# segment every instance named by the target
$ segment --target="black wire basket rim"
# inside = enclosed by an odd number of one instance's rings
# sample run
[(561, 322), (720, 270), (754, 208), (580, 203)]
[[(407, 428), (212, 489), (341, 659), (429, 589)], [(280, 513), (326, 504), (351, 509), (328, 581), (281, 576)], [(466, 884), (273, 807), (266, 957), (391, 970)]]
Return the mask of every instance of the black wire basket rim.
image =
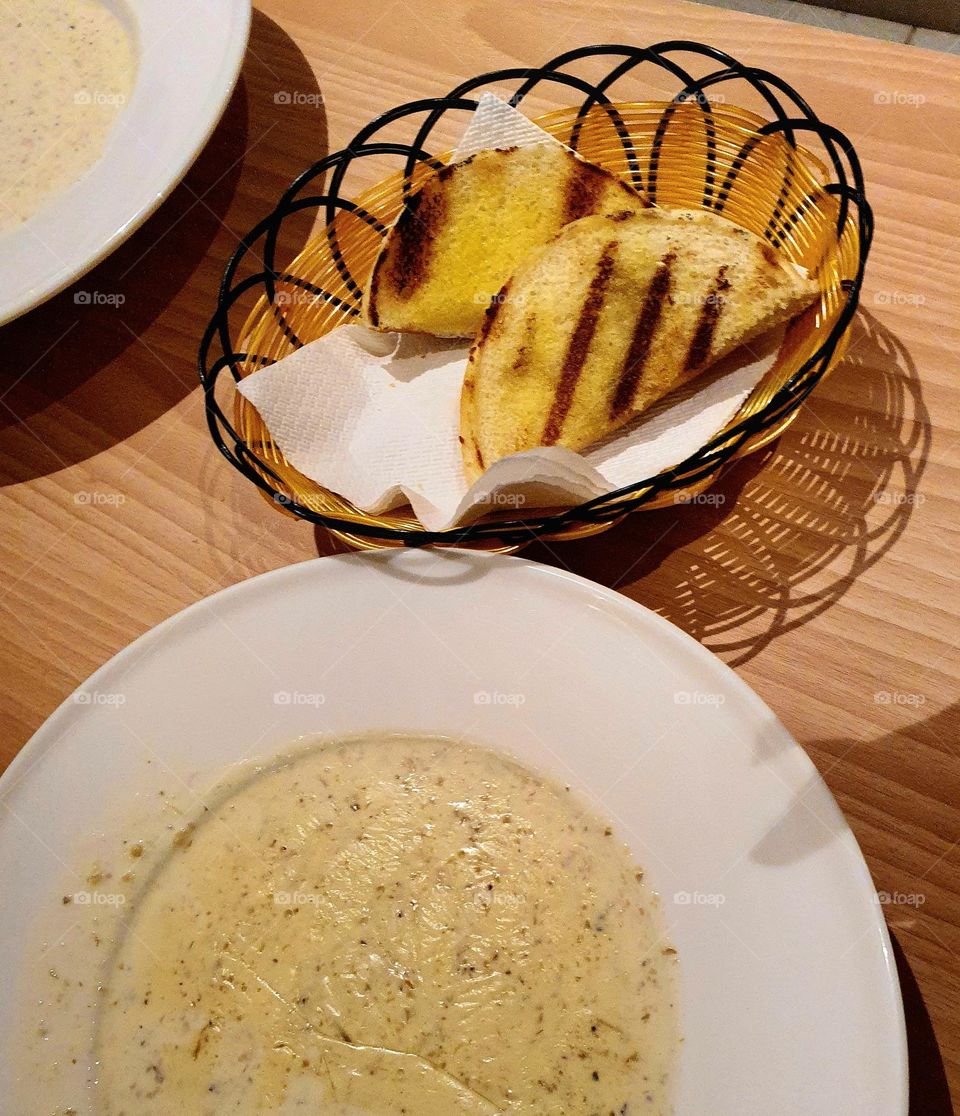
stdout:
[[(245, 235), (225, 267), (215, 310), (201, 340), (198, 362), (208, 426), (215, 445), (233, 466), (290, 514), (341, 534), (410, 546), (456, 544), (485, 539), (521, 546), (537, 537), (611, 523), (663, 494), (708, 481), (749, 442), (793, 413), (824, 375), (856, 311), (873, 230), (872, 212), (866, 198), (862, 170), (854, 146), (841, 131), (821, 121), (790, 84), (769, 71), (744, 65), (722, 50), (688, 40), (670, 40), (645, 48), (616, 44), (597, 44), (565, 52), (539, 67), (516, 67), (480, 74), (463, 82), (444, 97), (425, 98), (399, 105), (366, 124), (346, 147), (315, 162), (293, 181), (274, 209)], [(466, 94), (510, 80), (523, 82), (509, 100), (516, 107), (543, 79), (578, 89), (586, 95), (577, 113), (571, 144), (575, 149), (580, 123), (597, 105), (609, 114), (623, 145), (632, 173), (635, 153), (617, 108), (605, 93), (621, 77), (646, 61), (661, 66), (685, 85), (666, 105), (657, 133), (662, 139), (675, 106), (693, 102), (705, 116), (708, 154), (703, 203), (721, 212), (726, 199), (711, 179), (712, 105), (704, 90), (727, 80), (746, 80), (763, 98), (777, 117), (758, 128), (757, 138), (779, 132), (793, 149), (797, 147), (797, 133), (813, 133), (823, 145), (838, 181), (822, 184), (823, 192), (838, 198), (838, 237), (846, 227), (851, 202), (856, 208), (859, 248), (856, 275), (840, 283), (847, 297), (838, 317), (818, 348), (758, 412), (721, 431), (682, 462), (665, 471), (569, 508), (506, 520), (485, 519), (439, 531), (374, 524), (357, 508), (357, 520), (305, 507), (271, 485), (268, 478), (282, 488), (287, 483), (242, 440), (214, 395), (219, 375), (228, 368), (235, 383), (243, 377), (239, 366), (256, 356), (233, 350), (228, 312), (245, 293), (261, 284), (271, 305), (276, 307), (276, 282), (285, 281), (311, 286), (275, 266), (280, 225), (290, 214), (310, 207), (326, 209), (328, 239), (340, 274), (357, 304), (361, 291), (341, 257), (332, 221), (339, 210), (350, 210), (384, 236), (386, 227), (354, 202), (338, 195), (351, 161), (369, 155), (404, 155), (404, 192), (417, 164), (444, 165), (425, 146), (430, 131), (446, 110), (474, 111), (478, 102)], [(597, 85), (558, 71), (561, 66), (592, 56), (626, 55)], [(387, 125), (425, 111), (428, 115), (410, 144), (368, 140)], [(688, 52), (722, 63), (724, 68), (696, 80), (668, 54)], [(262, 237), (264, 241), (263, 269), (234, 284), (240, 264)], [(329, 292), (313, 287), (312, 291), (354, 317), (360, 308)], [(300, 193), (326, 172), (332, 172), (326, 191), (302, 198)], [(303, 344), (281, 317), (281, 327), (295, 346)], [(211, 348), (217, 339), (222, 355), (211, 361)], [(791, 102), (786, 109), (770, 87)]]

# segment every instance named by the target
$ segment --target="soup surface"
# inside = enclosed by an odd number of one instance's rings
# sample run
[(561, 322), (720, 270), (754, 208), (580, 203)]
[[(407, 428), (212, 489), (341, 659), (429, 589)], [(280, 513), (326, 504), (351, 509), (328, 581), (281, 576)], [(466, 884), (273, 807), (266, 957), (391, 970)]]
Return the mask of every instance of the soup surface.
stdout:
[(128, 97), (133, 83), (134, 55), (129, 37), (115, 14), (99, 0), (5, 0), (0, 6), (0, 232), (15, 228), (32, 215), (50, 195), (70, 186), (99, 158), (109, 132)]
[(547, 1116), (668, 1113), (668, 1079), (677, 1041), (673, 951), (662, 936), (655, 897), (609, 826), (582, 806), (573, 793), (492, 752), (439, 738), (361, 737), (310, 748), (220, 792), (197, 823), (183, 828), (139, 895), (132, 898), (99, 1012), (99, 1105), (109, 1115), (323, 1112), (326, 1116), (526, 1113)]

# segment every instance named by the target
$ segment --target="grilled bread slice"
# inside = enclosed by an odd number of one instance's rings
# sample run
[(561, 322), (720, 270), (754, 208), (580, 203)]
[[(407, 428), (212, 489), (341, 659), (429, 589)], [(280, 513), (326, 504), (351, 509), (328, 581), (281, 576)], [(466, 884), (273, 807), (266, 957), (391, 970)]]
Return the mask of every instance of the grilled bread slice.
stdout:
[(378, 329), (419, 332), (446, 337), (475, 337), (486, 309), (523, 257), (552, 238), (565, 224), (589, 214), (641, 210), (649, 204), (614, 175), (578, 157), (557, 143), (481, 152), (468, 159), (443, 168), (411, 196), (385, 240), (364, 295), (363, 309), (367, 323)]
[(578, 451), (604, 438), (739, 345), (794, 316), (817, 298), (818, 288), (799, 268), (782, 260), (764, 240), (712, 212), (649, 209), (637, 214), (586, 217), (567, 226), (555, 239), (523, 261), (491, 307), (470, 356), (461, 398), (461, 441), (467, 474), (472, 480), (499, 458), (539, 446), (562, 445)]

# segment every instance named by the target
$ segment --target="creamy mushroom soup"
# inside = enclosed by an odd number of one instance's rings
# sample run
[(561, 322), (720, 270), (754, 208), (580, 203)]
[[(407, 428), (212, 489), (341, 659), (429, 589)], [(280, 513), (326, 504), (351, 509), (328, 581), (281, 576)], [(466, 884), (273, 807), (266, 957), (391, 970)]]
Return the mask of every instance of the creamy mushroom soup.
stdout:
[(115, 13), (99, 0), (6, 0), (0, 6), (0, 232), (15, 228), (29, 218), (50, 195), (62, 190), (80, 178), (101, 155), (107, 136), (130, 94), (134, 72), (134, 53), (128, 34)]
[[(669, 1081), (677, 1040), (674, 951), (664, 937), (656, 898), (609, 824), (584, 806), (575, 793), (491, 751), (442, 739), (382, 735), (313, 744), (214, 792), (200, 816), (185, 817), (145, 854), (139, 842), (129, 846), (129, 861), (147, 869), (119, 908), (114, 943), (100, 975), (92, 1110), (107, 1116), (322, 1113), (326, 1116), (492, 1116), (495, 1112), (536, 1116), (654, 1116), (669, 1113)], [(117, 889), (116, 872), (96, 885), (102, 892)], [(61, 981), (68, 963), (61, 955), (56, 961)]]

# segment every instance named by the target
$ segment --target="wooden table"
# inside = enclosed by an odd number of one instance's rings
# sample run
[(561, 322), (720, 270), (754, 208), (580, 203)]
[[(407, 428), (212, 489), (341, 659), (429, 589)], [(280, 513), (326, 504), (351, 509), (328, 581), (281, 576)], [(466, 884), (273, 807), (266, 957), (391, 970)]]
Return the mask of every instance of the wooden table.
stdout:
[[(240, 84), (219, 129), (181, 187), (130, 241), (74, 288), (0, 332), (0, 469), (3, 473), (0, 606), (0, 765), (5, 765), (45, 718), (91, 670), (145, 630), (206, 594), (264, 571), (338, 549), (327, 536), (277, 514), (216, 454), (207, 436), (195, 374), (195, 352), (226, 257), (302, 166), (343, 144), (368, 118), (406, 99), (440, 94), (463, 77), (502, 65), (540, 62), (569, 47), (600, 41), (646, 44), (676, 36), (710, 42), (783, 75), (854, 141), (864, 163), (878, 228), (859, 320), (847, 359), (773, 448), (734, 467), (715, 490), (722, 503), (640, 514), (604, 536), (574, 544), (530, 547), (526, 555), (582, 573), (658, 610), (722, 656), (758, 691), (811, 754), (854, 828), (881, 892), (922, 898), (885, 907), (898, 952), (910, 1030), (913, 1116), (945, 1116), (960, 1093), (960, 786), (958, 572), (960, 257), (953, 248), (960, 229), (960, 59), (689, 4), (524, 0), (506, 9), (494, 0), (439, 5), (426, 0), (358, 0), (332, 8), (318, 0), (262, 0)], [(124, 296), (121, 306), (75, 303), (77, 289)], [(639, 81), (636, 95), (664, 95)]]

